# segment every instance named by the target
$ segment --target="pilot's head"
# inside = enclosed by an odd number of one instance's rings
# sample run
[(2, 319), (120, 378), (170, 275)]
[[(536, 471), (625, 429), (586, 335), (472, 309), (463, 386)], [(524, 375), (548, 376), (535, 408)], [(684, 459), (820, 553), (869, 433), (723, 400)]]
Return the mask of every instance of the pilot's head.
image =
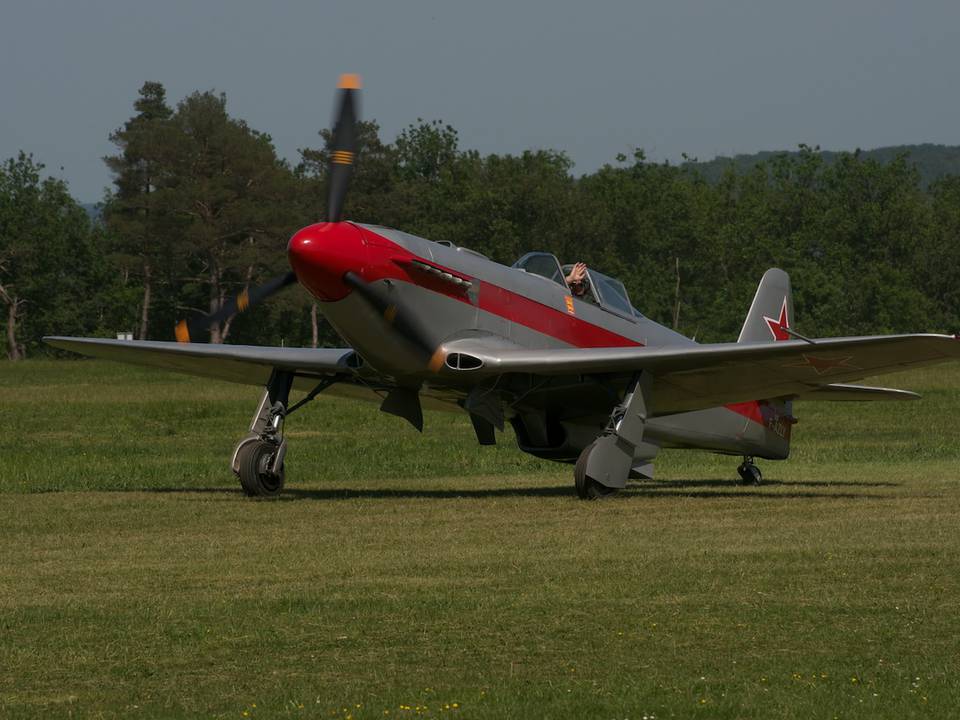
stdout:
[(579, 298), (583, 297), (586, 293), (588, 288), (588, 282), (585, 276), (580, 279), (574, 279), (569, 282), (570, 289), (573, 295)]

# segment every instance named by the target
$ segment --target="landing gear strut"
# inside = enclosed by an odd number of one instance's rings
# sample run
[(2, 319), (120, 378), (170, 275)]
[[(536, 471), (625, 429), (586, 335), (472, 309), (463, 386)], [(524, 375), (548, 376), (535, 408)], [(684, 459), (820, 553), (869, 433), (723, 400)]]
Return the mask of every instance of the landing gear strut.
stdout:
[(231, 462), (231, 468), (238, 477), (245, 493), (252, 497), (277, 497), (283, 488), (285, 479), (285, 468), (284, 463), (287, 447), (286, 441), (283, 437), (283, 425), (286, 418), (294, 412), (311, 401), (320, 393), (336, 381), (336, 376), (324, 377), (303, 399), (289, 406), (289, 395), (294, 377), (293, 373), (276, 369), (272, 373), (251, 423), (248, 434), (235, 448)]
[(741, 483), (745, 485), (760, 485), (762, 482), (762, 474), (758, 466), (754, 464), (752, 456), (745, 456), (742, 464), (738, 467), (737, 471), (741, 479)]
[(238, 444), (234, 452), (231, 465), (234, 472), (239, 478), (245, 494), (252, 497), (276, 497), (282, 490), (285, 478), (284, 460), (286, 452), (286, 444), (282, 431), (289, 401), (289, 394), (293, 379), (292, 373), (274, 370), (251, 423), (248, 435)]

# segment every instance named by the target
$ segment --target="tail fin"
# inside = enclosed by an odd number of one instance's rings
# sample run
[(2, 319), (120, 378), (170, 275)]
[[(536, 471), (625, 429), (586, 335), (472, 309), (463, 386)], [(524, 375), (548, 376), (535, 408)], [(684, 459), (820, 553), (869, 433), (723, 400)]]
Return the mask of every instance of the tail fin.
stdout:
[[(786, 329), (792, 327), (794, 315), (790, 281), (786, 272), (775, 268), (766, 271), (760, 282), (738, 339), (738, 343), (764, 343), (792, 339)], [(753, 425), (758, 449), (753, 451), (762, 458), (783, 459), (789, 456), (791, 428), (795, 420), (792, 411), (792, 401), (780, 399), (756, 400), (748, 405), (754, 405), (762, 420), (759, 428)]]
[(771, 342), (792, 339), (786, 328), (793, 328), (794, 312), (789, 274), (779, 269), (773, 268), (766, 271), (761, 280), (738, 339), (739, 343)]

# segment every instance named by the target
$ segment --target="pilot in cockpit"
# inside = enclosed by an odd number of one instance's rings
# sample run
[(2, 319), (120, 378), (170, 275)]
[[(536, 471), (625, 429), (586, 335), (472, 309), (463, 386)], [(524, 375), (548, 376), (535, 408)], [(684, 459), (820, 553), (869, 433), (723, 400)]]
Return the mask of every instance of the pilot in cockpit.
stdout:
[(565, 280), (573, 295), (579, 299), (588, 299), (587, 293), (589, 286), (589, 281), (587, 275), (587, 267), (585, 263), (581, 262), (577, 262), (572, 267), (566, 276)]

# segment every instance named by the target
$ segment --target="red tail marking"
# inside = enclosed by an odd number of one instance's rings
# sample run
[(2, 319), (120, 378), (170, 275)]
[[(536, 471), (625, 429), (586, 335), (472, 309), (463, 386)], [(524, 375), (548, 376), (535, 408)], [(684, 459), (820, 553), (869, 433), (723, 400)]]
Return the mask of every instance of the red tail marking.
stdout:
[(775, 341), (789, 340), (791, 338), (790, 334), (785, 329), (790, 327), (787, 311), (787, 299), (785, 295), (778, 319), (774, 319), (764, 315), (764, 320), (766, 321)]

